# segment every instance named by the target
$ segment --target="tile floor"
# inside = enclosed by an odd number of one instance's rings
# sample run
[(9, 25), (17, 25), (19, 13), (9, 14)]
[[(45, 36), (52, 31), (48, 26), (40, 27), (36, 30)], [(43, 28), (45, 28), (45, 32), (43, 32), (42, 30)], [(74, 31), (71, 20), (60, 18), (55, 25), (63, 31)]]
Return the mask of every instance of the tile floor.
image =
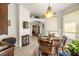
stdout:
[(33, 36), (32, 38), (31, 36), (30, 43), (29, 45), (18, 48), (19, 47), (15, 48), (15, 54), (13, 55), (18, 56), (32, 56), (34, 54), (34, 50), (38, 47), (38, 41), (37, 37)]

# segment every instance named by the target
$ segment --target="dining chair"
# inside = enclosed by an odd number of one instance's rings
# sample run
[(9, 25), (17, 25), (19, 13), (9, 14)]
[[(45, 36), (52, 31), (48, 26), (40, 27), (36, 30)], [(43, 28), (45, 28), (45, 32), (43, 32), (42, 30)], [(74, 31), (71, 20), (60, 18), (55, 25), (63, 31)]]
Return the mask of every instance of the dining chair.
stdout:
[(57, 38), (58, 39), (53, 39), (53, 43), (52, 44), (55, 52), (54, 55), (58, 55), (58, 48), (60, 48), (61, 44), (61, 40)]
[(48, 56), (48, 55), (52, 55), (52, 42), (49, 41), (44, 39), (40, 39), (39, 42), (39, 55)]
[(12, 45), (15, 45), (16, 42), (16, 38), (12, 37), (8, 37), (10, 38), (6, 38), (1, 41), (4, 41)]
[(67, 38), (64, 34), (63, 37), (63, 41), (62, 39), (63, 44), (63, 48), (65, 46), (67, 39)]

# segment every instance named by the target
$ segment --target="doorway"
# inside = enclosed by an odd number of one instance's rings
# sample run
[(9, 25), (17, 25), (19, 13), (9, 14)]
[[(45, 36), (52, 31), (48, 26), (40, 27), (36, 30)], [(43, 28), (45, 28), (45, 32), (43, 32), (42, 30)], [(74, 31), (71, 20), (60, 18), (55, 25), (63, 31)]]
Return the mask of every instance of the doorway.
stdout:
[(32, 36), (38, 36), (40, 33), (40, 27), (37, 23), (36, 25), (32, 25)]

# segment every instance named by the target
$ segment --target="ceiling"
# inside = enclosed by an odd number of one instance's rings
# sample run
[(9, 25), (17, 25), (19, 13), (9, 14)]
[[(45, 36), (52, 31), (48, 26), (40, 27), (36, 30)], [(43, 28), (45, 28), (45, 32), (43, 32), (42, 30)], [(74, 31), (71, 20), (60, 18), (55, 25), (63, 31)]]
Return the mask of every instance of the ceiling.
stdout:
[[(49, 3), (24, 3), (26, 4), (23, 3), (22, 5), (30, 10), (31, 15), (35, 15), (42, 16), (46, 11), (48, 7)], [(50, 7), (51, 6), (53, 11), (57, 12), (68, 9), (69, 8), (74, 5), (77, 5), (74, 3), (50, 3)]]

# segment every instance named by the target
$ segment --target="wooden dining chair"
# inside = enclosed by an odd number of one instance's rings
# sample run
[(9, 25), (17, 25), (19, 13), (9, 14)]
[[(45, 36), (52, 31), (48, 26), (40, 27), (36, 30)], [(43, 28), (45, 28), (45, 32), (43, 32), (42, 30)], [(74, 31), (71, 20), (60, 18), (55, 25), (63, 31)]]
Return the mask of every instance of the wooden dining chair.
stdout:
[(61, 40), (59, 39), (53, 39), (53, 43), (52, 44), (55, 52), (54, 55), (58, 55), (58, 49), (61, 45)]
[(62, 39), (63, 43), (63, 48), (65, 46), (67, 39), (67, 37), (63, 35), (63, 41)]
[(39, 42), (39, 56), (40, 54), (44, 56), (51, 55), (52, 55), (52, 42), (51, 42), (46, 39), (40, 39)]

